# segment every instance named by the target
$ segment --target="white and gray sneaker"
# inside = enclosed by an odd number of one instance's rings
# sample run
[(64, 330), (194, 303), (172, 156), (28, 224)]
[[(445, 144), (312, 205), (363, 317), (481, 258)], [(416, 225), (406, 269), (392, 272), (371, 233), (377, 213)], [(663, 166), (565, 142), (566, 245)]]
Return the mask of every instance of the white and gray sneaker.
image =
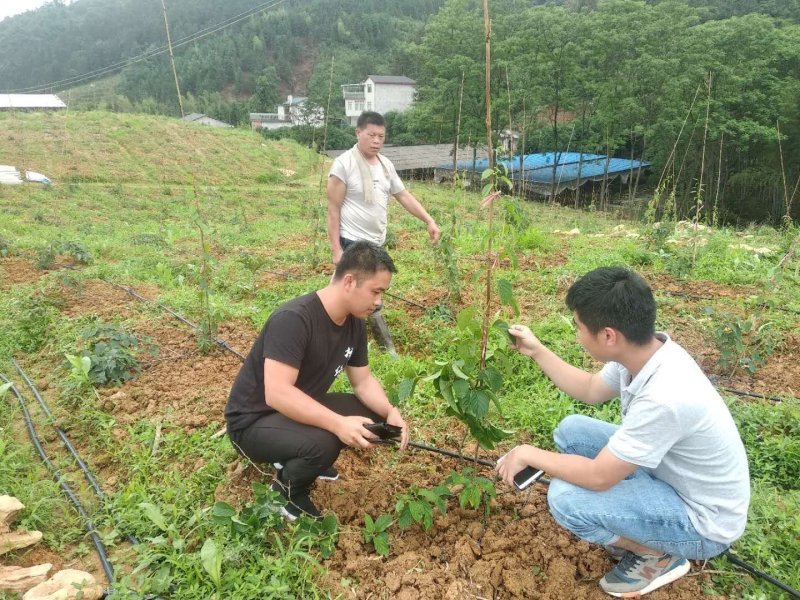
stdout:
[(600, 586), (607, 593), (615, 597), (630, 598), (637, 598), (672, 582), (686, 574), (690, 569), (691, 565), (687, 559), (667, 554), (659, 556), (643, 556), (627, 551), (616, 566), (600, 580)]

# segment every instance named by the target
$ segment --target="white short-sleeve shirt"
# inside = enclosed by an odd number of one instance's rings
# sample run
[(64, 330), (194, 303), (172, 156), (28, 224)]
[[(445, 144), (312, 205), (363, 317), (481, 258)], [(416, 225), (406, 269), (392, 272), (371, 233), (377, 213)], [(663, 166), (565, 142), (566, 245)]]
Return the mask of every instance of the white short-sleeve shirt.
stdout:
[(603, 381), (620, 394), (622, 417), (621, 426), (611, 437), (607, 446), (610, 452), (620, 459), (647, 469), (652, 475), (673, 487), (686, 504), (689, 517), (698, 532), (713, 541), (730, 544), (741, 536), (745, 527), (750, 497), (750, 480), (746, 453), (735, 423), (725, 403), (697, 364), (685, 350), (660, 331), (656, 336), (664, 343), (632, 380), (628, 371), (620, 363), (608, 362), (600, 372)]
[(381, 156), (383, 164), (370, 165), (372, 176), (375, 202), (369, 205), (365, 201), (361, 174), (353, 154), (355, 150), (351, 149), (336, 158), (329, 173), (345, 183), (346, 191), (340, 214), (340, 237), (355, 241), (366, 240), (382, 246), (385, 241), (388, 221), (388, 206), (389, 198), (405, 189), (391, 161)]

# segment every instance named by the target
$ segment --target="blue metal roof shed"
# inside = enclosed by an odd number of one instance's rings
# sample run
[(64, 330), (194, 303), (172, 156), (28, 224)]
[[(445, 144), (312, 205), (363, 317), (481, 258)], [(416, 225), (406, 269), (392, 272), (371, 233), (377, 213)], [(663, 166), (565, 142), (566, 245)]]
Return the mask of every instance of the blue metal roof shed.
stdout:
[[(604, 155), (570, 152), (550, 152), (524, 155), (520, 166), (520, 157), (498, 160), (498, 164), (507, 166), (509, 179), (517, 185), (523, 184), (525, 189), (535, 194), (548, 196), (555, 190), (556, 195), (567, 189), (573, 190), (589, 181), (599, 181), (619, 178), (624, 185), (632, 174), (634, 176), (641, 170), (647, 169), (651, 166), (650, 162), (609, 157)], [(488, 159), (458, 161), (457, 170), (478, 177), (488, 166)], [(439, 180), (452, 177), (452, 163), (437, 165), (434, 178)]]

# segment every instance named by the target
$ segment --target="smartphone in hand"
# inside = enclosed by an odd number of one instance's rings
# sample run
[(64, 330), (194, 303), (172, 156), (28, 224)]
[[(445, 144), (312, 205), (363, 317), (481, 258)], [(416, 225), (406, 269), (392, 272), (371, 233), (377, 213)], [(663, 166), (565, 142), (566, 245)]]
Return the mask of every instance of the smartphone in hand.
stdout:
[(544, 470), (537, 470), (532, 467), (528, 466), (514, 476), (513, 481), (516, 488), (521, 491), (524, 490), (537, 481), (544, 475)]
[(372, 433), (378, 436), (381, 440), (394, 439), (401, 437), (402, 431), (401, 427), (382, 422), (376, 423), (368, 423), (363, 425), (363, 427)]

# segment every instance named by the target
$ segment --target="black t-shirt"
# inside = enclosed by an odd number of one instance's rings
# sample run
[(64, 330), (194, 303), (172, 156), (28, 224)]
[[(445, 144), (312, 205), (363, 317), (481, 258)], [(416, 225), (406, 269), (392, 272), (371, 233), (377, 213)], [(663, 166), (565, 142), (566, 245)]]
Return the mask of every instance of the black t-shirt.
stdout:
[(312, 292), (283, 304), (271, 314), (248, 355), (232, 387), (225, 411), (228, 429), (234, 431), (246, 428), (262, 416), (276, 412), (265, 400), (264, 379), (264, 360), (269, 358), (298, 369), (298, 377), (295, 386), (316, 400), (321, 401), (336, 378), (348, 366), (360, 367), (368, 365), (368, 353), (364, 320), (349, 315), (343, 325), (339, 326), (331, 320), (316, 292)]

